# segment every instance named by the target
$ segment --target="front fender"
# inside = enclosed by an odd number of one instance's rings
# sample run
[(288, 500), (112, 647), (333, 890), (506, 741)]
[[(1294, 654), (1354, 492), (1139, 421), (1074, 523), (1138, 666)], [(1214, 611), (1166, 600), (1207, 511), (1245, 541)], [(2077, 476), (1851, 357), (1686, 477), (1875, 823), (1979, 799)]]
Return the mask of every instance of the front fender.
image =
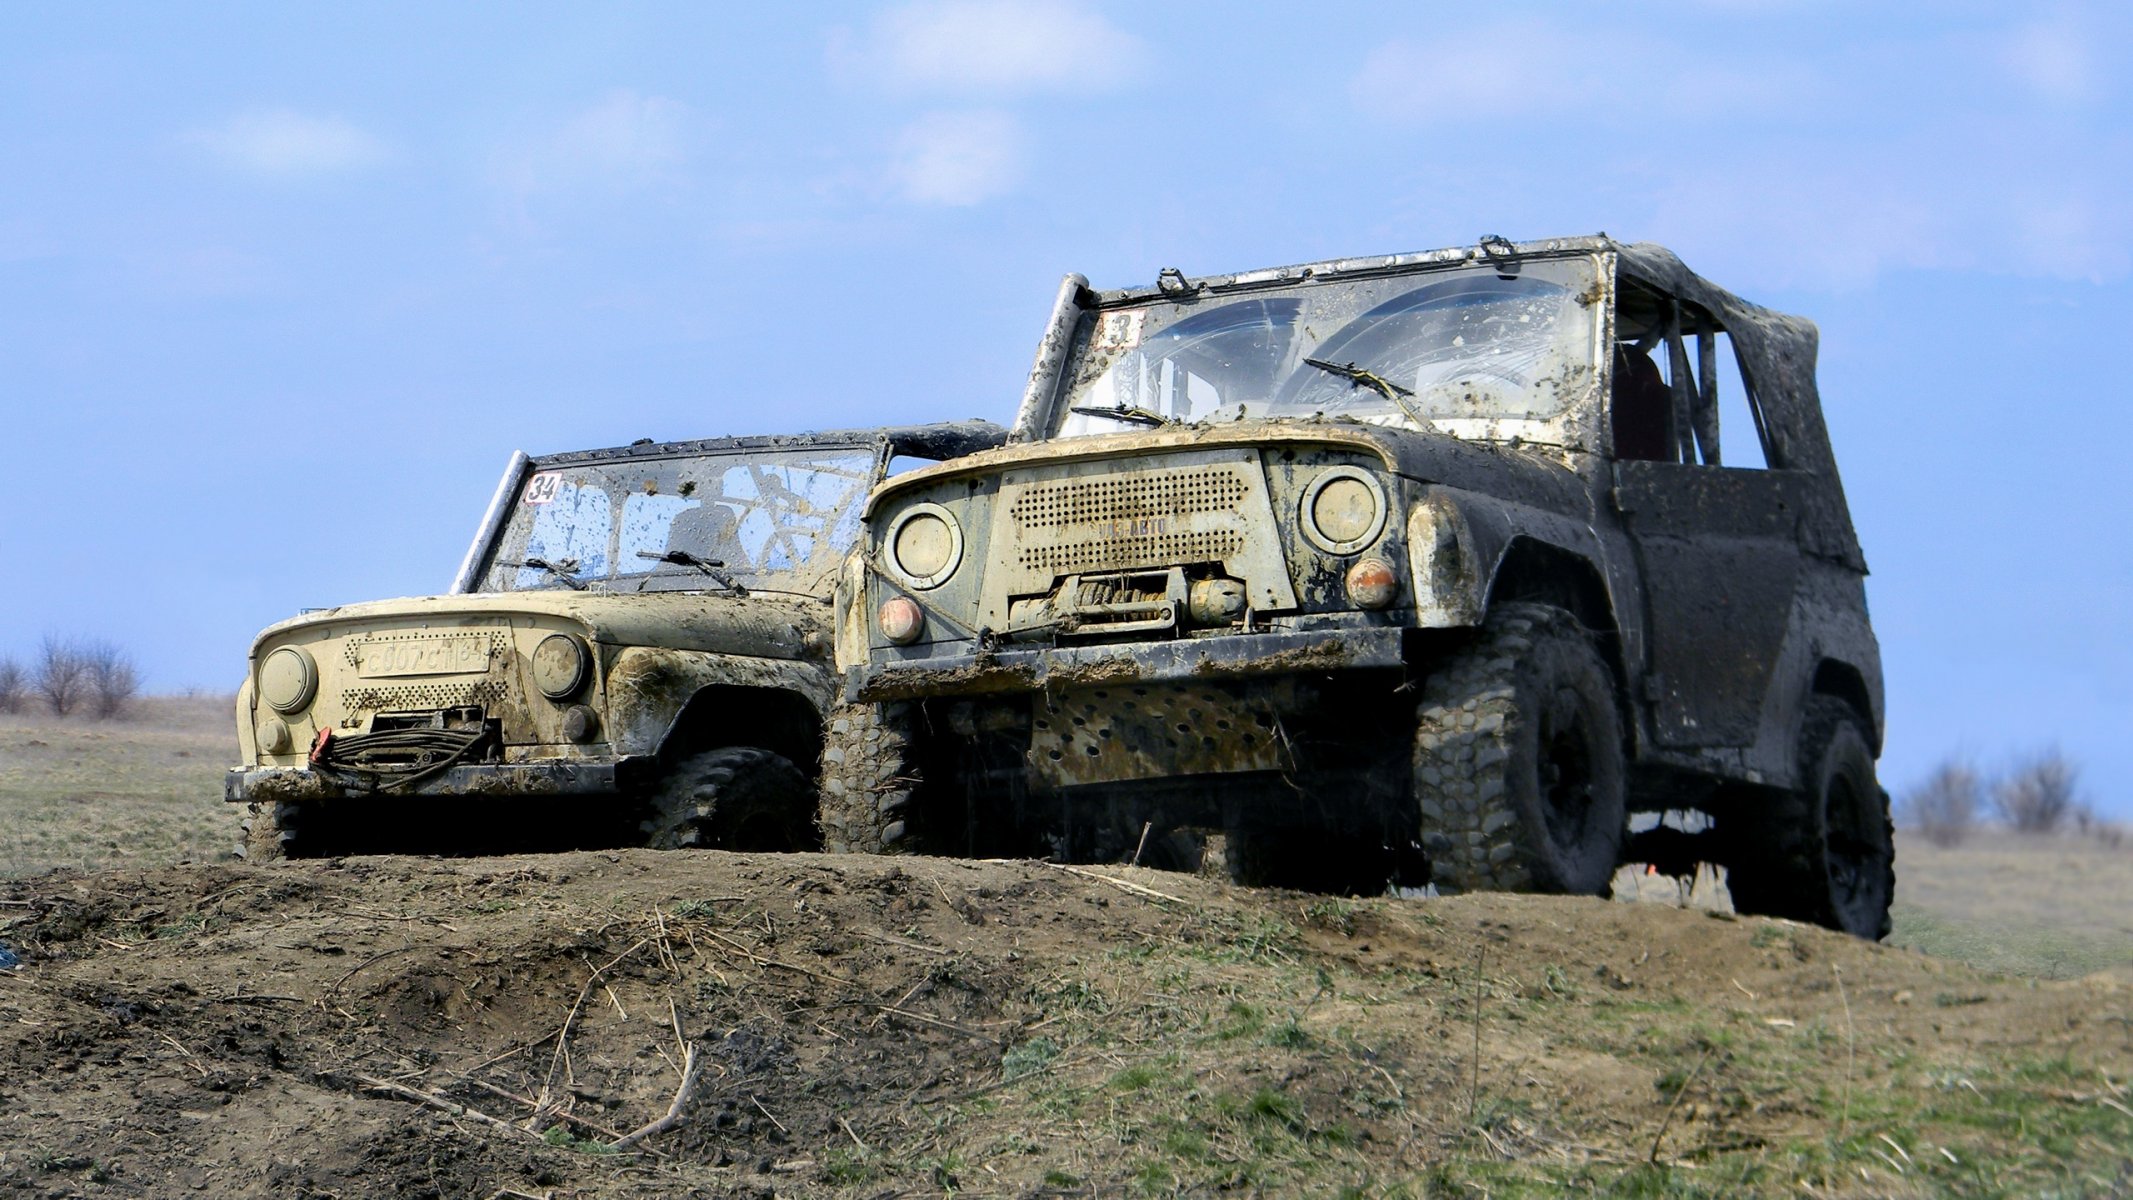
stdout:
[(611, 745), (618, 756), (657, 753), (681, 712), (700, 690), (720, 686), (767, 689), (796, 693), (819, 712), (828, 711), (837, 690), (828, 667), (817, 663), (640, 646), (618, 653), (608, 673), (606, 722)]

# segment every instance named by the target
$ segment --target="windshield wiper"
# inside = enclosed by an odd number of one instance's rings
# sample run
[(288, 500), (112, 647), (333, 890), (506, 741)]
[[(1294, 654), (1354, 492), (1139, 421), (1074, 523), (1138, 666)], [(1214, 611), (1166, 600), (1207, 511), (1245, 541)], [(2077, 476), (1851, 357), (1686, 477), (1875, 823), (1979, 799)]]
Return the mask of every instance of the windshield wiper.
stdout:
[(1368, 386), (1397, 403), (1401, 397), (1412, 397), (1415, 393), (1411, 390), (1400, 386), (1369, 370), (1358, 367), (1355, 363), (1339, 364), (1313, 358), (1304, 358), (1304, 362), (1308, 365), (1351, 381), (1351, 386)]
[(1172, 419), (1142, 407), (1129, 407), (1071, 406), (1070, 411), (1076, 414), (1104, 417), (1128, 423), (1153, 427), (1160, 427), (1173, 423)]
[(504, 564), (541, 570), (555, 577), (574, 590), (585, 590), (587, 585), (574, 577), (579, 565), (575, 558), (567, 558), (554, 563), (541, 558), (529, 558), (515, 564)]
[(669, 550), (663, 553), (644, 550), (639, 550), (637, 556), (671, 564), (694, 567), (737, 596), (746, 596), (749, 592), (722, 569), (724, 561), (704, 559), (682, 550)]

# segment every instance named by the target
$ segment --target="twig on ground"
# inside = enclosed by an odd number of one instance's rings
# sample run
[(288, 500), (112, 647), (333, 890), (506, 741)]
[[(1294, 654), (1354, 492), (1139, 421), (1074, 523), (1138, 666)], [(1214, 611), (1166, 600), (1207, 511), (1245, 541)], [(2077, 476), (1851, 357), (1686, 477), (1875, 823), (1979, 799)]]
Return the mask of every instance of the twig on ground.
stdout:
[(1189, 903), (1180, 897), (1132, 882), (1069, 864), (1041, 863), (1055, 869), (1108, 884), (1134, 895), (1165, 902), (1183, 905)]
[(856, 980), (819, 971), (803, 966), (763, 956), (735, 940), (716, 931), (707, 929), (706, 934), (759, 966), (768, 966), (806, 975), (847, 986), (856, 986)]
[(998, 1037), (966, 1026), (928, 1015), (885, 1005), (870, 1004), (869, 1006), (877, 1008), (881, 1014), (899, 1017), (942, 1028), (985, 1042), (997, 1044), (1002, 1040)]
[[(537, 1102), (531, 1098), (476, 1078), (462, 1077), (457, 1081), (498, 1097), (532, 1108), (538, 1107)], [(566, 1111), (554, 1110), (551, 1115), (564, 1122), (598, 1134), (610, 1140), (623, 1136), (620, 1132), (608, 1126)]]
[(1693, 1070), (1677, 1090), (1665, 1113), (1661, 1124), (1654, 1138), (1647, 1160), (1655, 1165), (1659, 1163), (1659, 1153), (1663, 1138), (1670, 1126), (1675, 1114), (1691, 1087), (1699, 1077), (1713, 1053), (1714, 1047), (1707, 1045)]
[(1128, 865), (1138, 867), (1152, 829), (1152, 821), (1145, 821), (1134, 853)]
[(203, 1078), (208, 1078), (212, 1074), (191, 1051), (173, 1036), (167, 1033), (160, 1033), (159, 1037), (176, 1049)]
[(341, 987), (363, 970), (379, 962), (396, 955), (413, 952), (427, 947), (419, 944), (400, 947), (371, 956), (346, 972), (327, 988), (321, 1002), (336, 996)]
[(687, 1047), (682, 1080), (665, 1115), (609, 1143), (608, 1149), (612, 1151), (627, 1149), (648, 1138), (675, 1128), (684, 1120), (683, 1112), (695, 1092), (700, 1075), (700, 1056), (696, 1046), (692, 1044)]
[(586, 1000), (606, 972), (650, 943), (648, 939), (641, 939), (626, 950), (593, 970), (568, 1012), (566, 1018), (555, 1037), (556, 1046), (539, 1094), (540, 1105), (529, 1120), (537, 1123), (545, 1116), (553, 1101), (553, 1086), (558, 1069), (567, 1069), (569, 1032)]
[(763, 1105), (759, 1098), (751, 1095), (750, 1099), (752, 1104), (781, 1132), (789, 1135), (789, 1131), (775, 1115)]
[(462, 1116), (518, 1136), (538, 1137), (539, 1135), (521, 1127), (501, 1120), (467, 1106), (454, 1103), (431, 1093), (368, 1075), (357, 1074), (352, 1076), (369, 1090), (380, 1091), (434, 1108), (454, 1116)]
[(862, 935), (884, 943), (943, 956), (951, 954), (949, 949), (927, 945), (873, 930), (859, 930)]
[(871, 1150), (855, 1132), (847, 1119), (841, 1116), (838, 1119), (840, 1125), (858, 1148), (862, 1154), (870, 1154)]

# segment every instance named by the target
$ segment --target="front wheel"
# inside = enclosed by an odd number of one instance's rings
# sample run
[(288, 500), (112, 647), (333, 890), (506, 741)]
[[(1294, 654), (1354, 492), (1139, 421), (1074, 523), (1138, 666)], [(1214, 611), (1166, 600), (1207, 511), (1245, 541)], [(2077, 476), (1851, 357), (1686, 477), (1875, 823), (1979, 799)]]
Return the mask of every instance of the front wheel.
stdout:
[(1626, 829), (1625, 756), (1613, 675), (1584, 629), (1570, 613), (1543, 604), (1496, 604), (1478, 638), (1442, 663), (1424, 686), (1413, 755), (1413, 780), (1432, 881), (1443, 891), (1528, 891), (1605, 896), (1617, 865)]
[(648, 846), (657, 849), (708, 849), (774, 852), (814, 849), (813, 822), (813, 791), (807, 779), (786, 757), (753, 747), (727, 747), (693, 755), (676, 763), (652, 794), (649, 812), (641, 826)]
[(1801, 726), (1797, 785), (1793, 789), (1730, 815), (1725, 839), (1729, 889), (1737, 912), (1801, 920), (1877, 941), (1889, 934), (1894, 884), (1894, 845), (1887, 796), (1877, 783), (1872, 750), (1861, 718), (1848, 704), (1828, 696), (1810, 697)]

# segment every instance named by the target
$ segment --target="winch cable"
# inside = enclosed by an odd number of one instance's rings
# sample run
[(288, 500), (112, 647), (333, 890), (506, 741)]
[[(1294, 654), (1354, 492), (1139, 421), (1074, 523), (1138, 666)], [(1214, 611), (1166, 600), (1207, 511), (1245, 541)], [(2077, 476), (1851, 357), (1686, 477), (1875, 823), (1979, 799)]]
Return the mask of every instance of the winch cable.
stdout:
[[(487, 730), (405, 729), (330, 739), (314, 759), (314, 765), (324, 771), (363, 778), (377, 791), (401, 790), (430, 778), (462, 762), (487, 737)], [(382, 754), (442, 755), (431, 761), (389, 765), (363, 761)]]

